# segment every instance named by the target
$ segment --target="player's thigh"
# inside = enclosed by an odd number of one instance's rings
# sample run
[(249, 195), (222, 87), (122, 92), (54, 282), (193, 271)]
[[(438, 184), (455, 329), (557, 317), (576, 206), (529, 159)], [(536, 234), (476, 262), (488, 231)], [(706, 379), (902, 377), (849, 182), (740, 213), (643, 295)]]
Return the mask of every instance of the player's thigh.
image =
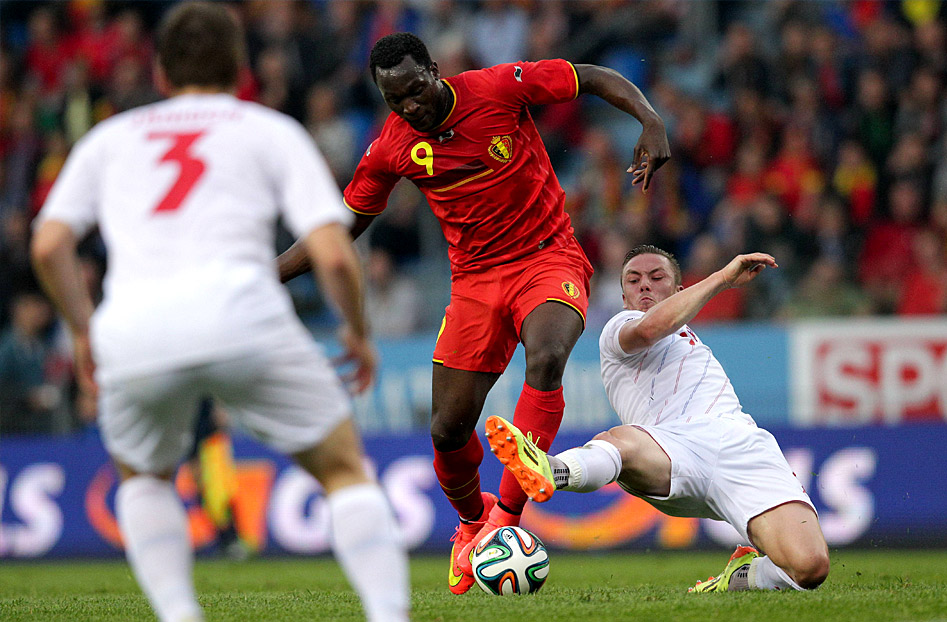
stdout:
[[(510, 272), (506, 277), (508, 295), (515, 325), (524, 344), (529, 348), (528, 342), (545, 343), (551, 339), (567, 342), (569, 350), (584, 328), (588, 303), (589, 283), (592, 273), (592, 268), (578, 244), (574, 242), (563, 248), (553, 249), (513, 264), (508, 268)], [(557, 315), (534, 313), (540, 306)], [(564, 309), (570, 309), (573, 314), (565, 314)], [(560, 308), (546, 303), (557, 303)]]
[(738, 419), (718, 418), (716, 425), (720, 434), (720, 446), (708, 497), (723, 518), (729, 522), (744, 536), (755, 542), (749, 533), (749, 521), (775, 508), (788, 504), (808, 506), (815, 520), (815, 512), (810, 499), (783, 455), (774, 437), (767, 431)]
[(621, 454), (622, 466), (619, 481), (623, 487), (646, 495), (665, 496), (670, 495), (671, 483), (671, 461), (668, 455), (649, 433), (635, 426), (624, 425), (615, 427), (596, 436), (595, 440), (603, 440), (616, 446)]
[(175, 370), (111, 382), (100, 387), (100, 404), (99, 425), (106, 448), (115, 461), (124, 467), (123, 472), (163, 475), (173, 471), (185, 456), (193, 443), (194, 425), (199, 401), (202, 396), (200, 371), (195, 368)]
[(351, 400), (331, 365), (314, 343), (304, 338), (273, 344), (265, 349), (215, 365), (210, 392), (234, 418), (263, 443), (287, 455), (294, 455), (318, 445), (352, 414)]
[(502, 269), (495, 271), (457, 275), (452, 281), (450, 303), (446, 310), (436, 342), (432, 359), (434, 363), (451, 369), (500, 375), (506, 369), (518, 343), (518, 337), (512, 316)]
[(327, 494), (348, 486), (366, 482), (370, 480), (364, 465), (364, 451), (359, 434), (352, 419), (346, 419), (338, 425), (317, 445), (292, 455), (296, 462), (318, 480)]
[(803, 568), (817, 564), (828, 557), (829, 552), (815, 510), (804, 503), (794, 501), (780, 505), (750, 519), (747, 529), (751, 540), (780, 567)]

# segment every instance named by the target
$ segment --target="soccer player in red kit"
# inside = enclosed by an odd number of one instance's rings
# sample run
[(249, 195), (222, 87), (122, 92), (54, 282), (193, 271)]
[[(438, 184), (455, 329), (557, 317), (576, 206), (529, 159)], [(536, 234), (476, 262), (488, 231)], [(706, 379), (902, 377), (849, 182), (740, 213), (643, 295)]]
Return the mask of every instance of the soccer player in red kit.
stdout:
[[(463, 593), (474, 583), (468, 554), (479, 533), (518, 522), (527, 498), (513, 477), (504, 472), (498, 497), (481, 491), (478, 469), (484, 453), (475, 430), (487, 394), (507, 366), (518, 342), (524, 344), (526, 360), (525, 382), (513, 416), (516, 426), (530, 432), (540, 447), (548, 448), (560, 425), (564, 408), (561, 381), (567, 359), (584, 326), (592, 268), (574, 237), (570, 219), (563, 209), (565, 197), (527, 107), (569, 101), (583, 93), (595, 94), (639, 120), (644, 128), (634, 152), (633, 181), (647, 191), (653, 172), (669, 158), (669, 146), (663, 122), (637, 87), (612, 69), (557, 60), (503, 64), (442, 79), (423, 42), (411, 33), (398, 33), (381, 38), (371, 51), (370, 68), (375, 82), (391, 111), (379, 137), (369, 146), (343, 196), (347, 205), (357, 216), (352, 235), (359, 235), (385, 207), (391, 190), (401, 177), (410, 179), (426, 197), (448, 241), (452, 272), (451, 297), (434, 349), (432, 432), (435, 471), (441, 488), (461, 517), (451, 555), (449, 586), (453, 593)], [(295, 246), (280, 257), (280, 275), (285, 281), (309, 269), (303, 249)]]

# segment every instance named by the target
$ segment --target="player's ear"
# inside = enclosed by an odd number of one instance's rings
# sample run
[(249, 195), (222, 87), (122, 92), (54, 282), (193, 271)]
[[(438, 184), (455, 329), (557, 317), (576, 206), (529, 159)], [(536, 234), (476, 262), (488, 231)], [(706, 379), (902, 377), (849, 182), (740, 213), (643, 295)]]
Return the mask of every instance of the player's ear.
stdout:
[(676, 291), (679, 292), (684, 290), (686, 288), (682, 285), (684, 284), (679, 284), (677, 287)]
[(432, 61), (431, 66), (430, 64), (429, 70), (432, 75), (436, 80), (440, 77), (439, 73), (439, 69), (436, 62)]

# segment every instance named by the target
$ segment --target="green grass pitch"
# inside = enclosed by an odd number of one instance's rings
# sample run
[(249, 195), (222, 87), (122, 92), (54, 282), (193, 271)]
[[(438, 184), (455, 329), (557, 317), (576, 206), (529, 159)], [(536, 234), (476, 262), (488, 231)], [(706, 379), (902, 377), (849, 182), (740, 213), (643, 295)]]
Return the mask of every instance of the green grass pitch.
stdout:
[[(537, 595), (501, 598), (483, 594), (476, 585), (464, 596), (451, 596), (446, 587), (446, 556), (417, 556), (412, 559), (413, 620), (430, 622), (510, 620), (520, 622), (643, 620), (649, 622), (664, 620), (803, 622), (922, 621), (947, 620), (947, 551), (834, 551), (832, 572), (826, 584), (813, 593), (769, 592), (695, 595), (686, 593), (687, 586), (722, 569), (728, 553), (636, 553), (597, 555), (552, 553), (549, 581)], [(268, 559), (241, 563), (200, 559), (195, 570), (196, 584), (209, 621), (363, 620), (359, 604), (332, 558)], [(0, 566), (0, 621), (120, 621), (154, 619), (127, 566), (122, 561), (45, 563), (3, 562)]]

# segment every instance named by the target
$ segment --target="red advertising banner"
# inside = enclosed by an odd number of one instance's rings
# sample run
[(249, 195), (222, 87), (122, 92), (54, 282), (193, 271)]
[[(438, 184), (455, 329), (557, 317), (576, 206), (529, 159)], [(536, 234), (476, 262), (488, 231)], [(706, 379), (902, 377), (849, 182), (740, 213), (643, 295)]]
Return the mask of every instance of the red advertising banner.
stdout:
[(793, 423), (804, 426), (839, 426), (871, 424), (896, 424), (906, 422), (947, 422), (947, 319), (912, 321), (892, 319), (888, 320), (853, 320), (795, 324), (790, 331), (789, 372), (791, 376), (790, 410)]

